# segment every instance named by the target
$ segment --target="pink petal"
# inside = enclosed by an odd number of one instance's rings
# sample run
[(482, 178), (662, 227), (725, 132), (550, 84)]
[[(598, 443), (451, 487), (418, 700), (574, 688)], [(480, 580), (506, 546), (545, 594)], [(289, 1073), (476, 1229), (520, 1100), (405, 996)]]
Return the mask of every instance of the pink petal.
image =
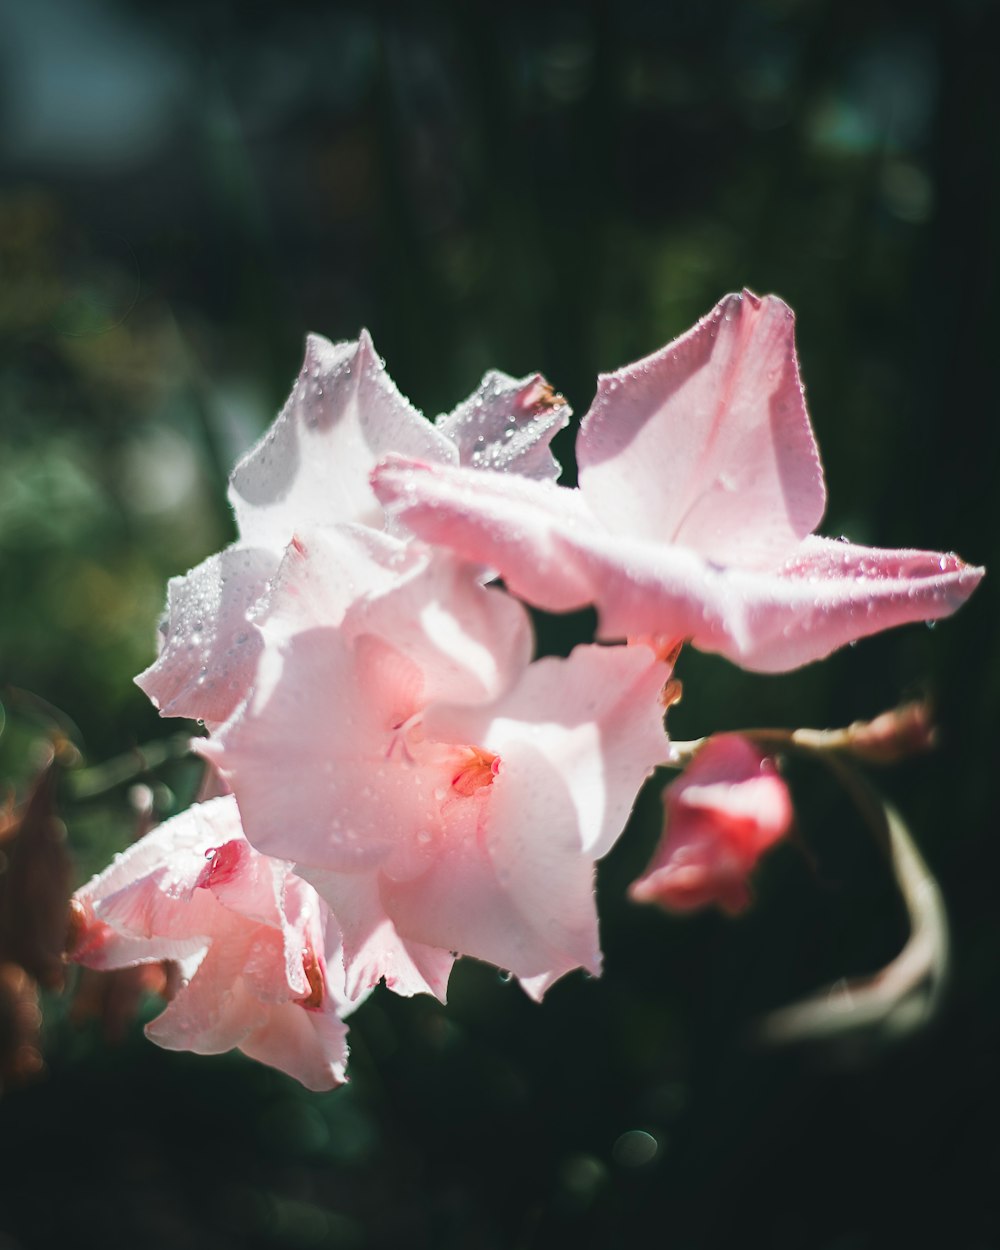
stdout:
[(164, 716), (185, 716), (215, 724), (225, 720), (244, 697), (252, 684), (261, 643), (246, 615), (261, 596), (278, 565), (277, 557), (266, 551), (236, 544), (210, 557), (186, 575), (169, 580), (166, 615), (161, 627), (161, 649), (158, 659), (134, 680)]
[[(337, 567), (323, 562), (328, 551), (317, 538), (299, 559), (287, 561), (260, 626), (267, 645), (254, 695), (211, 740), (199, 740), (195, 748), (217, 765), (238, 795), (248, 839), (260, 850), (315, 867), (354, 872), (379, 864), (399, 841), (403, 830), (419, 830), (435, 783), (396, 765), (393, 758), (407, 751), (407, 723), (432, 700), (485, 701), (510, 685), (529, 659), (531, 634), (524, 608), (499, 591), (483, 588), (468, 569), (449, 558), (410, 548), (394, 588), (356, 601), (338, 628), (306, 628), (310, 607), (322, 606), (324, 596), (317, 587)], [(303, 632), (290, 633), (289, 620)]]
[(333, 1010), (311, 1011), (296, 1003), (287, 1002), (271, 1009), (263, 1023), (241, 1041), (240, 1048), (246, 1055), (286, 1073), (311, 1090), (319, 1091), (333, 1088), (346, 1080), (347, 1042), (347, 1028)]
[(823, 657), (845, 644), (895, 626), (916, 622), (931, 622), (951, 615), (967, 600), (984, 575), (985, 569), (968, 565), (954, 554), (915, 550), (869, 548), (816, 536), (805, 539), (795, 554), (773, 575), (764, 575), (751, 586), (747, 615), (749, 640), (742, 666), (763, 671), (784, 671)]
[(381, 901), (376, 875), (369, 873), (337, 873), (306, 867), (302, 873), (334, 911), (343, 933), (346, 991), (349, 997), (357, 996), (384, 980), (387, 988), (402, 996), (429, 992), (445, 1003), (448, 982), (455, 959), (448, 948), (437, 948), (401, 938)]
[(435, 427), (456, 445), (462, 466), (508, 471), (538, 480), (558, 478), (560, 468), (548, 449), (554, 435), (568, 424), (572, 412), (561, 395), (557, 395), (540, 374), (515, 379), (499, 371), (489, 371), (477, 391), (448, 414), (437, 417)]
[(171, 957), (180, 963), (183, 978), (175, 997), (146, 1030), (151, 1039), (168, 1048), (215, 1054), (236, 1047), (299, 1077), (312, 1088), (327, 1088), (343, 1079), (345, 1030), (338, 1018), (350, 1009), (344, 985), (340, 934), (333, 917), (311, 887), (291, 874), (290, 864), (257, 854), (243, 838), (235, 799), (230, 795), (196, 806), (141, 839), (75, 896), (74, 911), (83, 929), (72, 953), (76, 960), (107, 969)]
[[(222, 907), (258, 924), (271, 927), (280, 934), (284, 924), (282, 906), (286, 882), (290, 872), (290, 864), (258, 854), (250, 845), (240, 831), (238, 836), (223, 843), (217, 835), (210, 838), (213, 844), (202, 851), (202, 871), (197, 882), (197, 888), (209, 892)], [(228, 800), (235, 808), (235, 801), (230, 795)]]
[(391, 449), (426, 459), (453, 463), (458, 458), (454, 446), (403, 397), (388, 376), (365, 330), (356, 342), (331, 343), (320, 336), (308, 336), (303, 367), (282, 412), (255, 447), (238, 463), (231, 477), (230, 496), (244, 542), (279, 552), (299, 529), (340, 522), (361, 522), (381, 528), (383, 517), (368, 483), (368, 473), (381, 454)]
[(477, 742), (500, 758), (499, 772), (487, 792), (465, 802), (482, 808), (474, 827), (458, 838), (454, 829), (442, 832), (443, 844), (434, 848), (432, 831), (426, 872), (401, 881), (382, 877), (381, 897), (399, 932), (411, 939), (460, 951), (504, 967), (523, 979), (545, 978), (545, 985), (577, 966), (598, 972), (600, 960), (593, 896), (593, 861), (608, 850), (622, 830), (639, 787), (668, 749), (658, 697), (666, 671), (647, 648), (578, 647), (567, 660), (547, 659), (532, 664), (516, 688), (488, 708), (432, 708), (425, 721), (428, 732), (445, 739)]
[(189, 983), (183, 987), (160, 1015), (146, 1026), (146, 1036), (166, 1049), (191, 1051), (201, 1054), (218, 1054), (239, 1046), (245, 1037), (265, 1021), (269, 1008), (251, 993), (242, 976), (253, 931), (252, 925), (234, 926), (226, 941), (213, 941)]
[(387, 534), (361, 525), (339, 525), (297, 533), (286, 548), (266, 599), (262, 599), (253, 619), (259, 625), (266, 622), (269, 639), (292, 634), (321, 625), (339, 625), (350, 607), (359, 599), (378, 596), (398, 586), (407, 573), (426, 564), (426, 552)]
[[(529, 879), (530, 889), (523, 889), (524, 881), (506, 882), (492, 855), (473, 839), (456, 842), (423, 876), (407, 881), (381, 880), (381, 897), (398, 930), (411, 940), (477, 957), (522, 977), (551, 973), (555, 978), (581, 965), (596, 974), (601, 967), (593, 893), (593, 863), (576, 851), (566, 816), (570, 805), (563, 802), (561, 826), (537, 831), (538, 843), (520, 876)], [(491, 823), (505, 828), (510, 817), (497, 780)], [(543, 877), (528, 878), (529, 866)], [(523, 830), (524, 808), (517, 807)]]
[[(527, 829), (533, 802), (561, 804), (565, 795), (571, 799), (574, 849), (595, 859), (605, 856), (621, 833), (641, 784), (670, 753), (659, 695), (669, 672), (647, 646), (613, 647), (586, 645), (576, 647), (568, 658), (545, 657), (530, 665), (515, 688), (490, 705), (466, 708), (441, 706), (430, 709), (425, 719), (426, 732), (444, 739), (476, 742), (500, 757), (504, 774), (510, 752), (526, 743), (533, 757), (545, 768), (545, 778), (527, 784), (518, 798), (523, 807), (521, 823)], [(505, 843), (502, 855), (519, 855)], [(559, 786), (551, 789), (547, 783), (557, 775)]]
[[(395, 829), (385, 815), (391, 809), (395, 818), (411, 824), (420, 820), (419, 813), (409, 814), (412, 796), (407, 777), (390, 765), (387, 752), (394, 726), (404, 724), (418, 708), (423, 679), (417, 667), (371, 635), (354, 644), (337, 629), (316, 629), (289, 638), (274, 659), (281, 673), (261, 684), (253, 699), (213, 737), (193, 744), (224, 773), (238, 797), (248, 840), (262, 852), (340, 871), (355, 871), (378, 864), (395, 843)], [(328, 699), (316, 695), (329, 690)]]
[(404, 542), (362, 527), (337, 526), (299, 538), (289, 546), (265, 608), (256, 617), (272, 648), (296, 632), (339, 624), (345, 638), (369, 634), (382, 638), (421, 669), (425, 702), (435, 699), (486, 699), (506, 688), (530, 660), (533, 640), (529, 618), (522, 606), (498, 590), (483, 589), (476, 570), (413, 541)]
[(805, 406), (794, 345), (792, 311), (774, 295), (760, 299), (748, 291), (726, 297), (692, 329), (654, 355), (599, 379), (598, 394), (582, 426), (577, 448), (582, 493), (595, 514), (615, 533), (687, 547), (711, 561), (761, 567), (781, 560), (819, 523), (826, 502), (820, 461)]
[(894, 626), (949, 616), (969, 597), (984, 573), (953, 556), (932, 552), (863, 548), (816, 537), (805, 538), (792, 558), (772, 573), (706, 564), (681, 549), (621, 544), (612, 562), (607, 551), (591, 554), (592, 578), (600, 584), (598, 603), (603, 636), (660, 634), (690, 640), (698, 649), (721, 654), (747, 670), (780, 673), (823, 658), (842, 646)]
[(344, 624), (356, 636), (369, 633), (378, 636), (422, 670), (424, 703), (436, 701), (480, 702), (497, 696), (509, 687), (529, 663), (534, 643), (530, 619), (522, 605), (500, 590), (481, 586), (476, 570), (442, 553), (429, 553), (421, 547), (421, 559), (407, 579), (385, 594), (356, 600)]
[(236, 802), (231, 796), (193, 807), (152, 830), (117, 857), (111, 866), (76, 893), (78, 898), (91, 906), (98, 917), (125, 936), (156, 941), (158, 952), (166, 938), (188, 950), (192, 938), (203, 944), (223, 914), (210, 892), (197, 888), (206, 867), (205, 849), (241, 836)]
[(630, 895), (638, 901), (657, 903), (668, 909), (686, 911), (714, 903), (733, 913), (741, 910), (750, 901), (747, 879), (760, 856), (791, 829), (793, 811), (789, 793), (772, 760), (747, 739), (733, 734), (715, 736), (704, 745), (684, 775), (664, 790), (665, 832), (645, 873), (631, 886)]
[(373, 489), (385, 507), (420, 538), (501, 573), (510, 591), (531, 603), (552, 611), (569, 611), (594, 601), (595, 591), (590, 574), (572, 552), (575, 535), (604, 535), (609, 543), (616, 541), (588, 508), (579, 491), (498, 473), (435, 466), (390, 455), (372, 472)]
[(972, 592), (984, 573), (953, 555), (856, 547), (816, 537), (805, 538), (788, 560), (772, 571), (720, 566), (683, 547), (612, 536), (588, 512), (578, 493), (551, 486), (388, 458), (372, 477), (378, 494), (417, 535), (498, 570), (513, 593), (542, 608), (559, 611), (594, 603), (599, 610), (601, 636), (610, 638), (656, 635), (689, 640), (699, 649), (720, 653), (743, 667), (759, 671), (786, 671), (822, 658), (844, 644), (899, 624), (942, 618), (954, 612)]

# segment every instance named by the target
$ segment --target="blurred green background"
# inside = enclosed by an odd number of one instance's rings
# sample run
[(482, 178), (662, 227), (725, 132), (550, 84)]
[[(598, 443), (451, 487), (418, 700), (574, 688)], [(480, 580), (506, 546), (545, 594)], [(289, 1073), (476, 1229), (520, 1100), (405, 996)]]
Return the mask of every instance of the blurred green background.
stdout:
[[(931, 547), (999, 567), (997, 409), (1000, 7), (984, 0), (512, 3), (262, 5), (213, 0), (154, 6), (111, 0), (16, 0), (0, 9), (0, 676), (6, 713), (0, 780), (22, 796), (51, 706), (72, 723), (90, 765), (179, 729), (158, 719), (130, 679), (150, 661), (166, 583), (232, 537), (224, 475), (288, 394), (308, 329), (345, 339), (367, 325), (399, 388), (429, 415), (451, 408), (489, 367), (544, 372), (582, 417), (601, 371), (655, 350), (740, 285), (780, 294), (797, 310), (799, 352), (832, 501), (823, 531), (881, 545)], [(450, 1006), (377, 994), (353, 1019), (353, 1083), (321, 1097), (239, 1057), (206, 1059), (157, 1051), (135, 1026), (117, 1048), (46, 1002), (46, 1073), (0, 1096), (0, 1250), (84, 1244), (177, 1249), (245, 1247), (669, 1247), (708, 1250), (746, 1240), (776, 1250), (1000, 1246), (998, 923), (997, 583), (989, 578), (954, 621), (893, 632), (788, 677), (754, 678), (710, 657), (683, 655), (684, 703), (670, 714), (676, 737), (750, 725), (842, 724), (927, 692), (938, 704), (942, 749), (880, 775), (941, 882), (953, 921), (956, 969), (943, 1015), (926, 1033), (895, 1045), (759, 1051), (747, 1039), (761, 1013), (836, 978), (874, 971), (900, 948), (906, 925), (887, 872), (848, 805), (818, 772), (794, 771), (802, 844), (781, 847), (759, 872), (756, 905), (743, 919), (667, 917), (623, 900), (659, 832), (656, 786), (599, 874), (606, 975), (567, 978), (537, 1007), (493, 971), (466, 961), (456, 969)], [(127, 841), (136, 819), (126, 784), (86, 801), (65, 794), (62, 812), (81, 879)], [(197, 770), (181, 760), (143, 777), (162, 816), (191, 801)], [(587, 618), (538, 621), (542, 644), (562, 651), (589, 629)]]

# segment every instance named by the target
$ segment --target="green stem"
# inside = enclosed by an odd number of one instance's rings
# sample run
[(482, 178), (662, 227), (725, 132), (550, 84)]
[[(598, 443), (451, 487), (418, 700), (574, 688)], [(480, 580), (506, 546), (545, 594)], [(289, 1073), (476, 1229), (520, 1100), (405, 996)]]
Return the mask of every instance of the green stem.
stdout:
[(834, 756), (823, 759), (844, 784), (887, 853), (893, 876), (905, 904), (911, 932), (900, 953), (882, 969), (871, 976), (840, 981), (798, 1002), (770, 1013), (759, 1025), (759, 1034), (766, 1042), (781, 1043), (830, 1038), (868, 1027), (897, 1038), (926, 1024), (938, 1009), (948, 974), (950, 941), (946, 911), (938, 884), (917, 848), (907, 826), (893, 806), (879, 797), (863, 777)]
[(140, 776), (153, 771), (169, 761), (182, 758), (190, 752), (191, 734), (180, 734), (136, 747), (126, 753), (97, 765), (70, 773), (66, 778), (72, 799), (85, 800), (96, 797)]

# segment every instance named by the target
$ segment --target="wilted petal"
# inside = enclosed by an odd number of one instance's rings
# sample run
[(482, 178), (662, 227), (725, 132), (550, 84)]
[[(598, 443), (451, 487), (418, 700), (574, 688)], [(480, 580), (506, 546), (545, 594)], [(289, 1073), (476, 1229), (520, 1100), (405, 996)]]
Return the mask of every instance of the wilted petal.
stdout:
[(184, 576), (169, 579), (166, 614), (161, 627), (161, 648), (157, 660), (134, 680), (164, 716), (184, 716), (216, 724), (226, 719), (245, 696), (253, 682), (261, 642), (247, 615), (265, 592), (270, 578), (278, 568), (278, 556), (268, 551), (236, 544), (210, 557)]
[(517, 380), (500, 371), (490, 371), (484, 376), (479, 388), (450, 413), (438, 417), (434, 425), (456, 445), (460, 465), (513, 472), (527, 478), (553, 480), (559, 476), (560, 468), (548, 449), (554, 435), (568, 424), (572, 410), (539, 373)]
[(774, 295), (761, 299), (747, 291), (726, 297), (692, 329), (653, 355), (599, 379), (597, 397), (582, 425), (577, 447), (581, 490), (589, 505), (611, 531), (632, 537), (684, 546), (712, 561), (754, 567), (774, 565), (820, 522), (826, 501), (819, 458), (805, 406), (794, 346), (792, 311)]
[(730, 734), (714, 737), (705, 744), (683, 776), (666, 788), (663, 796), (666, 820), (664, 834), (647, 870), (630, 888), (631, 897), (642, 902), (654, 902), (670, 910), (687, 911), (715, 903), (729, 912), (739, 912), (750, 901), (747, 879), (761, 854), (787, 833), (793, 820), (792, 799), (771, 758), (742, 736)]
[(434, 461), (454, 462), (458, 456), (450, 441), (434, 427), (401, 395), (385, 371), (366, 330), (357, 342), (332, 343), (316, 334), (308, 337), (303, 367), (284, 408), (266, 434), (237, 465), (231, 477), (230, 496), (244, 542), (279, 551), (301, 529), (341, 522), (361, 522), (381, 528), (383, 517), (368, 482), (369, 471), (383, 453), (392, 450)]

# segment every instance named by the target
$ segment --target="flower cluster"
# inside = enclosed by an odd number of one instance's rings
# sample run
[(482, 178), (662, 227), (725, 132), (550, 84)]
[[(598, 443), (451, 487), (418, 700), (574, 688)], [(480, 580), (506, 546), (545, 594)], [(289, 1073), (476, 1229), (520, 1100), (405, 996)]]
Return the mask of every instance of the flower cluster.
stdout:
[[(346, 1015), (380, 980), (397, 993), (429, 992), (444, 1000), (453, 960), (466, 954), (507, 969), (534, 998), (571, 969), (601, 970), (593, 867), (621, 834), (638, 791), (657, 766), (673, 762), (663, 716), (675, 693), (671, 665), (685, 642), (761, 672), (788, 671), (882, 628), (951, 614), (982, 576), (953, 555), (867, 548), (813, 536), (825, 505), (824, 481), (798, 375), (791, 312), (779, 299), (730, 295), (688, 333), (647, 359), (604, 377), (577, 439), (580, 487), (562, 488), (549, 445), (570, 411), (543, 378), (488, 373), (473, 396), (431, 425), (394, 388), (366, 333), (350, 344), (310, 337), (302, 370), (276, 423), (234, 469), (229, 490), (240, 539), (170, 585), (158, 660), (136, 680), (165, 715), (199, 718), (209, 733), (194, 743), (227, 794), (194, 807), (150, 833), (76, 895), (71, 957), (96, 968), (175, 960), (182, 989), (148, 1031), (162, 1045), (211, 1053), (236, 1046), (320, 1089), (344, 1079)], [(665, 796), (665, 838), (632, 896), (678, 908), (745, 905), (749, 870), (792, 821), (789, 797), (773, 761), (743, 738), (712, 738)], [(601, 641), (577, 647), (567, 658), (535, 657), (525, 601), (553, 612), (596, 605)]]

